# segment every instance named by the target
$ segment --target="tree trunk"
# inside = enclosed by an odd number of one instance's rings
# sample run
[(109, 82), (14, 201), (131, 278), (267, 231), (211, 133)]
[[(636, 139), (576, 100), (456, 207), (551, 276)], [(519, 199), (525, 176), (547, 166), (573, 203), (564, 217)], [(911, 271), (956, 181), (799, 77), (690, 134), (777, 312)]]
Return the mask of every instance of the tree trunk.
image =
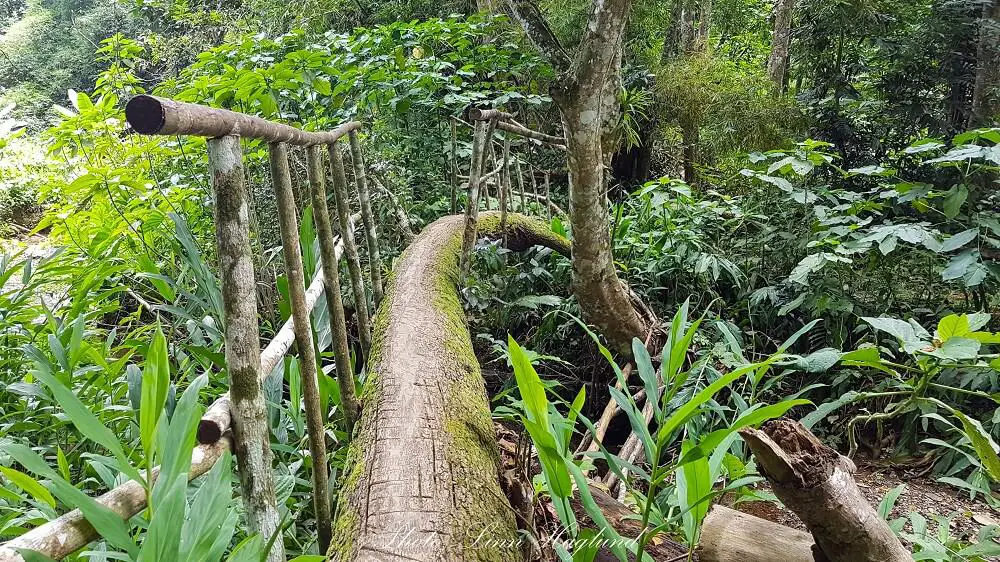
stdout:
[(852, 475), (856, 469), (852, 461), (823, 444), (799, 422), (782, 419), (769, 422), (763, 426), (763, 430), (745, 429), (740, 432), (751, 449), (763, 475), (768, 479), (776, 496), (803, 521), (815, 539), (815, 548), (830, 562), (908, 562), (913, 559), (886, 523), (862, 495)]
[(774, 15), (775, 19), (772, 37), (772, 46), (767, 65), (767, 72), (777, 92), (784, 92), (787, 73), (787, 68), (791, 35), (791, 18), (795, 0), (777, 0)]
[(721, 505), (714, 505), (704, 521), (697, 551), (701, 562), (771, 562), (780, 560), (782, 562), (814, 562), (815, 558), (812, 551), (814, 540), (808, 533), (731, 509)]
[[(499, 457), (486, 392), (472, 345), (458, 291), (460, 281), (459, 260), (465, 223), (463, 215), (450, 215), (427, 226), (396, 262), (385, 298), (376, 315), (369, 378), (362, 393), (364, 406), (357, 434), (349, 447), (330, 555), (330, 560), (401, 561), (516, 561), (521, 558), (513, 511), (502, 494), (498, 480)], [(550, 231), (544, 223), (516, 214), (509, 214), (507, 235), (513, 250), (541, 243), (568, 254), (570, 244)], [(499, 234), (499, 213), (484, 213), (478, 220), (479, 233)]]
[(632, 338), (644, 336), (645, 328), (617, 274), (612, 255), (606, 194), (611, 178), (611, 157), (617, 146), (616, 130), (620, 114), (620, 104), (622, 44), (632, 0), (594, 0), (588, 22), (576, 52), (572, 58), (563, 48), (532, 0), (508, 0), (512, 12), (530, 39), (548, 59), (561, 77), (551, 93), (560, 111), (566, 139), (570, 189), (570, 217), (573, 229), (574, 249), (572, 264), (574, 292), (586, 319), (597, 326), (613, 347), (628, 354)]
[(350, 346), (347, 333), (345, 312), (341, 292), (339, 259), (328, 207), (320, 146), (308, 147), (308, 171), (314, 218), (322, 259), (321, 265), (325, 280), (327, 302), (332, 344), (341, 396), (341, 406), (344, 416), (344, 428), (347, 434), (351, 435), (360, 410), (356, 395), (355, 379), (350, 356)]
[(369, 314), (368, 303), (357, 247), (353, 231), (350, 226), (350, 201), (342, 153), (337, 143), (327, 144), (332, 172), (331, 175), (341, 236), (344, 243), (346, 257), (353, 294), (355, 301), (355, 310), (357, 317), (359, 338), (364, 356), (366, 360), (370, 352), (371, 340), (371, 323)]
[(985, 126), (1000, 116), (1000, 0), (993, 0), (984, 6), (979, 28), (979, 37), (977, 53), (977, 68), (975, 80), (970, 124), (974, 127)]
[(381, 261), (375, 224), (375, 220), (372, 210), (366, 172), (359, 137), (356, 130), (351, 130), (349, 134), (349, 141), (353, 164), (356, 188), (358, 192), (362, 220), (365, 227), (365, 234), (369, 263), (369, 270), (373, 299), (373, 306), (377, 307), (383, 296), (383, 284), (381, 274)]
[(699, 142), (699, 129), (697, 124), (684, 121), (681, 125), (683, 152), (683, 180), (690, 185), (694, 185), (696, 181), (697, 146)]

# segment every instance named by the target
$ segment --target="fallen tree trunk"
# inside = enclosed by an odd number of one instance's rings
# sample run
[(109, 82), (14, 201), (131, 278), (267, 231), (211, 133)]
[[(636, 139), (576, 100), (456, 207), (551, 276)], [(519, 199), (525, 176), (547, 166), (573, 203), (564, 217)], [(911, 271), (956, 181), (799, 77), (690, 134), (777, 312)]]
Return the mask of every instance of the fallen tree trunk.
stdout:
[(719, 505), (714, 505), (704, 522), (697, 552), (700, 562), (814, 562), (812, 548), (815, 542), (809, 533), (795, 529)]
[(768, 479), (776, 496), (801, 519), (812, 534), (816, 543), (817, 559), (833, 562), (907, 562), (912, 559), (890, 528), (861, 493), (853, 477), (856, 469), (852, 461), (826, 446), (801, 423), (784, 418), (766, 423), (761, 430), (749, 428), (739, 431), (751, 449), (763, 475)]
[[(513, 511), (501, 491), (498, 479), (498, 451), (486, 393), (457, 288), (460, 280), (459, 257), (463, 242), (464, 216), (446, 216), (426, 227), (397, 261), (384, 300), (377, 311), (368, 378), (362, 393), (363, 410), (356, 436), (350, 444), (334, 526), (334, 536), (329, 555), (331, 560), (429, 561), (450, 560), (519, 561), (521, 549)], [(570, 242), (550, 232), (546, 224), (520, 215), (509, 214), (507, 231), (509, 246), (517, 251), (538, 243), (569, 254)], [(482, 213), (477, 223), (479, 236), (498, 236), (500, 213)]]

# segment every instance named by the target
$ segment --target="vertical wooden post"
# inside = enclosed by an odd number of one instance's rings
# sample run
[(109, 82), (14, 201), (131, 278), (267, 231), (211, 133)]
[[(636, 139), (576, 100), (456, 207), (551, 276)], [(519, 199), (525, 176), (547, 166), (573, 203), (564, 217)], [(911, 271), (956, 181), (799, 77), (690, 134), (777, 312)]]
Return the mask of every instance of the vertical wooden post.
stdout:
[(520, 198), (520, 204), (519, 213), (526, 213), (526, 204), (525, 187), (523, 179), (523, 174), (520, 157), (515, 158), (515, 170), (517, 178), (517, 182)]
[(325, 417), (320, 405), (316, 358), (311, 330), (310, 316), (305, 301), (305, 286), (295, 201), (290, 177), (287, 148), (284, 143), (269, 143), (269, 159), (271, 176), (276, 197), (283, 250), (296, 344), (301, 357), (300, 366), (310, 452), (312, 458), (313, 498), (320, 552), (326, 552), (331, 538), (331, 517), (324, 421)]
[(369, 259), (370, 275), (374, 305), (376, 309), (383, 297), (383, 288), (381, 274), (381, 263), (375, 226), (375, 222), (372, 211), (367, 179), (359, 137), (356, 130), (350, 130), (349, 135), (349, 141), (354, 169), (356, 186), (358, 190), (361, 214), (364, 226)]
[(238, 461), (242, 500), (246, 514), (249, 532), (258, 534), (266, 540), (278, 533), (267, 558), (268, 562), (283, 562), (285, 558), (275, 497), (266, 405), (261, 383), (259, 335), (252, 253), (249, 236), (248, 202), (239, 137), (227, 136), (207, 140), (209, 167), (215, 199), (216, 236), (224, 314), (225, 357), (229, 376), (235, 453)]
[(456, 120), (453, 116), (450, 120), (451, 143), (450, 148), (450, 168), (451, 172), (450, 176), (451, 190), (451, 214), (457, 214), (457, 208), (458, 169), (457, 158), (457, 124)]
[(531, 179), (533, 199), (536, 205), (540, 205), (541, 200), (539, 197), (538, 187), (536, 175), (536, 171), (531, 163), (529, 161), (529, 171)]
[(503, 155), (502, 167), (499, 182), (499, 201), (501, 216), (501, 240), (503, 248), (507, 248), (507, 208), (509, 197), (508, 193), (510, 184), (509, 162), (510, 156), (510, 142), (509, 137), (506, 133), (504, 136)]
[(550, 173), (547, 169), (544, 174), (545, 198), (546, 217), (550, 222), (552, 218), (551, 204), (552, 206), (551, 195)]
[(460, 258), (460, 271), (463, 281), (468, 274), (471, 264), (471, 253), (476, 241), (480, 179), (483, 162), (483, 142), (488, 142), (485, 138), (485, 127), (482, 121), (477, 121), (475, 125), (468, 185), (468, 201), (466, 206), (464, 224), (462, 252)]
[(313, 213), (319, 239), (330, 325), (341, 397), (341, 407), (344, 413), (346, 433), (350, 436), (358, 416), (359, 407), (356, 395), (355, 379), (351, 362), (343, 303), (339, 278), (339, 266), (327, 202), (324, 177), (319, 146), (312, 146), (307, 149), (308, 175), (311, 190)]
[(367, 360), (371, 344), (372, 335), (368, 302), (356, 244), (353, 231), (350, 225), (350, 202), (342, 153), (337, 143), (327, 144), (331, 164), (333, 185), (341, 236), (343, 240), (356, 308), (359, 336), (364, 357)]

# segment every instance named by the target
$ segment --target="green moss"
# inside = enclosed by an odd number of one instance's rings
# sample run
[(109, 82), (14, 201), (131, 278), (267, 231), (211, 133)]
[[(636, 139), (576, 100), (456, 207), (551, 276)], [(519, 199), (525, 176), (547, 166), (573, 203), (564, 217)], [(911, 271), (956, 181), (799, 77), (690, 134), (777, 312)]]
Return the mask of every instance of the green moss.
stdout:
[(366, 465), (361, 440), (355, 439), (348, 446), (345, 462), (345, 466), (350, 467), (350, 471), (344, 474), (340, 483), (337, 509), (332, 528), (332, 538), (328, 556), (330, 560), (348, 560), (352, 554), (353, 539), (357, 532), (359, 516), (350, 503), (351, 496), (356, 493), (360, 481), (366, 470)]
[[(455, 228), (438, 252), (438, 259), (425, 274), (433, 289), (433, 305), (443, 334), (441, 344), (445, 350), (441, 375), (446, 394), (442, 423), (447, 436), (445, 453), (456, 484), (463, 494), (448, 525), (450, 532), (463, 538), (452, 545), (476, 545), (467, 551), (447, 553), (449, 559), (477, 559), (484, 562), (501, 562), (517, 557), (517, 535), (513, 514), (496, 485), (499, 456), (487, 398), (478, 360), (475, 354), (459, 292), (461, 282), (459, 264), (462, 245), (462, 228)], [(331, 560), (347, 560), (352, 556), (359, 515), (350, 505), (365, 472), (362, 440), (357, 438), (349, 445), (347, 462), (351, 469), (342, 482), (337, 514), (333, 531), (334, 539), (328, 554)], [(390, 326), (391, 301), (397, 288), (394, 272), (388, 279), (385, 299), (373, 318), (373, 337), (368, 374), (361, 396), (366, 411), (379, 401), (378, 375)], [(519, 214), (508, 214), (508, 238), (540, 243), (568, 254), (570, 246), (566, 239), (552, 232), (545, 223)], [(490, 212), (481, 214), (478, 224), (479, 236), (495, 237), (501, 233), (499, 213)], [(485, 530), (490, 531), (486, 541), (476, 539)]]
[(357, 534), (358, 516), (353, 510), (348, 508), (338, 515), (333, 524), (332, 535), (333, 539), (327, 554), (329, 560), (334, 562), (345, 561), (349, 560), (353, 554), (353, 537)]
[[(546, 246), (564, 255), (571, 255), (571, 244), (568, 239), (552, 231), (548, 224), (540, 220), (525, 215), (514, 213), (507, 213), (507, 232), (513, 249), (519, 249), (527, 246), (527, 243)], [(480, 237), (497, 237), (502, 235), (500, 212), (489, 212), (481, 214), (477, 223), (477, 232)]]

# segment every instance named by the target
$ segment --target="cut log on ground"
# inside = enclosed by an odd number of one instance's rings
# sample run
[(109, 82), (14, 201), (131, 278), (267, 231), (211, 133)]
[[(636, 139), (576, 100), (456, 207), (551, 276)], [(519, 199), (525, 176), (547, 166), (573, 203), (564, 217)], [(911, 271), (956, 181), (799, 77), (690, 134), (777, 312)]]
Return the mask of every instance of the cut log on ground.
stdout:
[[(520, 547), (513, 512), (498, 483), (498, 451), (486, 393), (459, 296), (459, 257), (463, 240), (463, 216), (452, 214), (427, 226), (397, 261), (384, 300), (377, 312), (368, 379), (362, 392), (363, 411), (358, 430), (348, 449), (347, 471), (339, 485), (342, 491), (334, 526), (334, 537), (329, 554), (331, 560), (404, 561), (520, 560)], [(569, 254), (569, 242), (549, 231), (548, 225), (521, 215), (508, 215), (508, 241), (513, 250), (541, 244)], [(479, 236), (499, 234), (499, 213), (483, 213), (478, 220)]]
[(799, 422), (782, 419), (769, 422), (760, 430), (746, 428), (740, 432), (752, 451), (762, 474), (768, 479), (776, 496), (801, 519), (816, 541), (817, 558), (835, 562), (909, 562), (912, 558), (886, 523), (861, 493), (853, 477), (856, 469), (852, 461), (826, 446)]
[[(591, 483), (589, 487), (591, 495), (611, 525), (624, 539), (629, 540), (639, 537), (643, 526), (636, 513), (610, 495), (607, 491)], [(688, 548), (661, 535), (647, 544), (646, 551), (656, 562), (663, 562), (686, 560)], [(589, 517), (576, 495), (571, 499), (571, 506), (581, 525), (595, 529), (600, 530)], [(595, 558), (595, 562), (617, 562), (618, 558), (606, 547), (601, 547)], [(630, 553), (629, 560), (634, 560), (634, 554)]]
[(714, 505), (705, 519), (697, 552), (700, 562), (814, 562), (812, 548), (815, 542), (809, 533), (795, 529), (719, 505)]

